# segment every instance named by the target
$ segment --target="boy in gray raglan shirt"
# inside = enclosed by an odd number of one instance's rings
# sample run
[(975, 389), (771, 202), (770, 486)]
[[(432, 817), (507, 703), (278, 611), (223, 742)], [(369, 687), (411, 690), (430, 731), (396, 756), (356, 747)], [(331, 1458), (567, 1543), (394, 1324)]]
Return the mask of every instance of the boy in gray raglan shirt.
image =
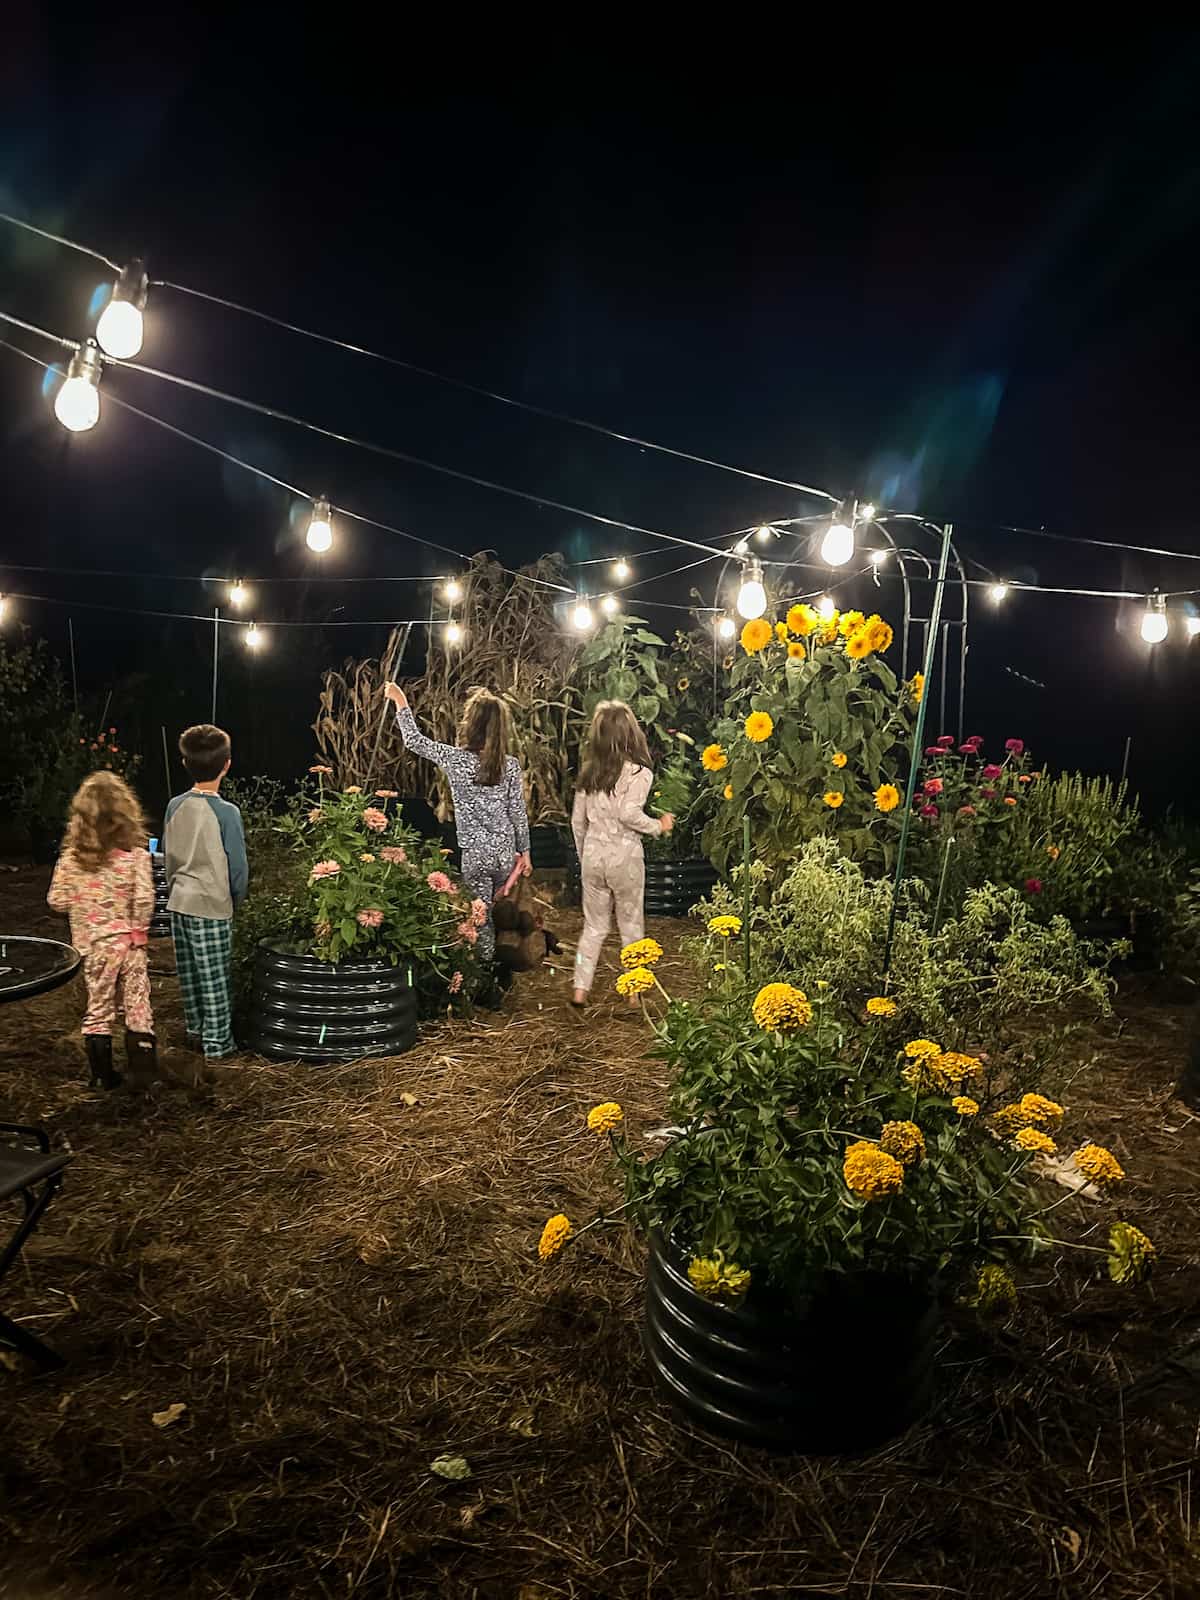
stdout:
[(165, 863), (174, 945), (189, 1042), (201, 1046), (207, 1060), (218, 1060), (237, 1052), (233, 1037), (230, 971), (232, 919), (248, 888), (248, 868), (241, 814), (236, 806), (218, 796), (221, 780), (230, 768), (231, 746), (228, 734), (211, 724), (191, 726), (180, 736), (179, 747), (185, 768), (193, 778), (193, 789), (170, 800), (164, 824)]

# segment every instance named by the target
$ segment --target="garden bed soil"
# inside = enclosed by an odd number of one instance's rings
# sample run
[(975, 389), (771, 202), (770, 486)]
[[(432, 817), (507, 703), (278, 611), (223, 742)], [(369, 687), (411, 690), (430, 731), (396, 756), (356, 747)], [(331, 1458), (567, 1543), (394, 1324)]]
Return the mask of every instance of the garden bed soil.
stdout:
[[(934, 1411), (914, 1432), (878, 1454), (847, 1461), (783, 1461), (690, 1434), (653, 1394), (640, 1346), (644, 1248), (626, 1228), (597, 1229), (545, 1266), (534, 1248), (545, 1216), (562, 1208), (578, 1221), (614, 1196), (605, 1149), (580, 1128), (592, 1102), (620, 1099), (634, 1138), (650, 1150), (664, 1118), (663, 1068), (644, 1057), (645, 1031), (608, 998), (580, 1019), (568, 1010), (569, 961), (520, 981), (501, 1014), (431, 1030), (409, 1055), (319, 1072), (241, 1059), (191, 1088), (174, 980), (154, 977), (155, 1004), (176, 1083), (141, 1103), (88, 1091), (77, 1040), (80, 984), (0, 1013), (0, 1118), (43, 1123), (76, 1154), (64, 1190), (3, 1289), (4, 1306), (68, 1357), (64, 1372), (0, 1369), (0, 1598), (7, 1600), (173, 1597), (504, 1600), (840, 1595), (876, 1600), (1188, 1597), (1200, 1593), (1192, 1476), (1200, 1466), (1200, 1123), (1172, 1099), (1191, 1015), (1146, 987), (1121, 995), (1118, 1019), (1085, 1042), (1098, 1056), (1068, 1097), (1131, 1172), (1122, 1210), (1158, 1242), (1161, 1266), (1148, 1291), (1117, 1290), (1077, 1255), (1047, 1255), (1023, 1279), (1020, 1317), (1005, 1331), (956, 1320), (940, 1346)], [(54, 935), (62, 925), (44, 909), (45, 870), (0, 871), (0, 929)], [(1102, 1243), (1109, 1209), (1071, 1196), (1054, 1213), (1059, 1235)], [(667, 989), (682, 986), (677, 925), (660, 924)], [(450, 1483), (428, 1471), (441, 1454), (465, 1456), (472, 1476)], [(170, 969), (170, 945), (153, 945), (152, 968)], [(578, 923), (561, 912), (552, 921), (569, 940)], [(187, 1407), (164, 1428), (152, 1419), (172, 1406)]]

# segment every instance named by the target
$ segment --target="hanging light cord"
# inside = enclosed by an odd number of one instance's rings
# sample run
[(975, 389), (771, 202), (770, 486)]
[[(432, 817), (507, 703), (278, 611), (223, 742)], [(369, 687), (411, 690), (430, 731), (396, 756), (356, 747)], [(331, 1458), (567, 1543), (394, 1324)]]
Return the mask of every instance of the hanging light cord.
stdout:
[(66, 237), (38, 227), (23, 219), (0, 211), (0, 221), (5, 222), (52, 242), (66, 247), (100, 262), (118, 274), (121, 270), (120, 266), (96, 250)]

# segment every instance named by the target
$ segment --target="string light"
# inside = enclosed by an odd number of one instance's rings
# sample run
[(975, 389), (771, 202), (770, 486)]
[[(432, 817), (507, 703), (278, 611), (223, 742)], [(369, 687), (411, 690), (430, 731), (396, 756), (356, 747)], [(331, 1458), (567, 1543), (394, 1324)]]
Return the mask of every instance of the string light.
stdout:
[(251, 622), (246, 630), (245, 639), (246, 646), (252, 650), (257, 650), (263, 642), (263, 635), (256, 623)]
[(761, 564), (756, 559), (752, 559), (744, 566), (742, 582), (737, 597), (737, 610), (742, 617), (748, 620), (761, 617), (766, 609), (766, 595)]
[(612, 575), (615, 581), (622, 583), (628, 581), (632, 576), (632, 568), (626, 558), (622, 557), (615, 561), (612, 567)]
[(58, 391), (54, 403), (55, 415), (63, 426), (72, 432), (81, 432), (89, 430), (96, 425), (100, 414), (99, 386), (102, 369), (102, 358), (99, 347), (94, 340), (89, 339), (78, 347), (70, 362), (66, 378)]
[(590, 606), (585, 597), (579, 595), (572, 612), (572, 625), (579, 632), (587, 632), (593, 627), (594, 619)]
[(994, 603), (998, 605), (1005, 600), (1009, 592), (1009, 584), (1002, 582), (997, 582), (990, 585), (988, 591), (989, 597)]
[(239, 608), (245, 604), (248, 598), (248, 590), (239, 578), (229, 590), (228, 597), (230, 603)]
[(1146, 644), (1154, 645), (1163, 641), (1168, 635), (1168, 622), (1165, 606), (1165, 598), (1156, 591), (1147, 601), (1147, 607), (1141, 620), (1141, 637)]
[(822, 595), (817, 602), (816, 610), (821, 617), (826, 620), (832, 618), (837, 609), (835, 600), (830, 595)]
[(0, 623), (4, 620), (6, 615), (8, 603), (6, 597), (0, 594)]
[(309, 549), (318, 554), (327, 552), (332, 547), (333, 535), (330, 504), (327, 498), (319, 497), (313, 501), (313, 510), (306, 536), (306, 543)]
[(869, 552), (869, 560), (872, 565), (877, 568), (885, 563), (889, 553), (886, 548), (878, 548)]
[(620, 609), (620, 602), (617, 596), (607, 592), (600, 600), (600, 608), (605, 615), (611, 617), (616, 615)]
[(820, 549), (821, 560), (830, 567), (844, 566), (853, 556), (855, 551), (854, 520), (854, 512), (847, 519), (843, 510), (839, 509), (824, 536)]
[(96, 329), (96, 337), (101, 347), (109, 356), (123, 360), (131, 359), (139, 354), (143, 344), (144, 328), (143, 313), (148, 293), (148, 280), (143, 261), (135, 260), (122, 270), (116, 282), (109, 302), (99, 318)]
[(748, 542), (745, 538), (741, 538), (733, 547), (733, 554), (739, 556), (744, 556), (748, 553), (749, 547)]
[(451, 620), (446, 623), (443, 632), (444, 641), (447, 645), (456, 646), (462, 642), (464, 635), (462, 627), (458, 622)]
[(764, 524), (758, 527), (755, 532), (755, 538), (761, 544), (767, 544), (775, 535), (775, 530), (769, 525)]
[(462, 587), (458, 579), (450, 578), (443, 587), (443, 596), (448, 603), (454, 604), (462, 597)]
[(723, 640), (729, 640), (735, 637), (737, 630), (736, 624), (732, 618), (724, 615), (717, 620), (716, 629), (718, 637)]
[(1188, 616), (1185, 621), (1186, 630), (1189, 637), (1194, 637), (1200, 634), (1200, 617), (1194, 616)]
[(867, 503), (858, 509), (858, 519), (867, 522), (873, 521), (876, 515), (877, 507), (872, 503)]

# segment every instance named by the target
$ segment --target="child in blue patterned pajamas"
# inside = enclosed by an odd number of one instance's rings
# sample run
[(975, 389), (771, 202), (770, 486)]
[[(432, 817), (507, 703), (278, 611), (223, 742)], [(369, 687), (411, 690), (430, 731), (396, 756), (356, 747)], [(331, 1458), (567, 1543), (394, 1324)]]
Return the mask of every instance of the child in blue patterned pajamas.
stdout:
[(516, 757), (507, 753), (511, 740), (511, 719), (505, 701), (485, 688), (474, 689), (467, 700), (459, 728), (457, 747), (440, 743), (421, 734), (403, 691), (393, 682), (385, 687), (386, 698), (396, 707), (398, 725), (405, 749), (434, 763), (445, 772), (453, 799), (463, 878), (473, 896), (488, 906), (488, 919), (479, 932), (477, 952), (484, 965), (494, 960), (495, 935), (491, 912), (492, 904), (518, 862), (525, 876), (532, 871), (529, 849), (529, 832), (521, 774)]

